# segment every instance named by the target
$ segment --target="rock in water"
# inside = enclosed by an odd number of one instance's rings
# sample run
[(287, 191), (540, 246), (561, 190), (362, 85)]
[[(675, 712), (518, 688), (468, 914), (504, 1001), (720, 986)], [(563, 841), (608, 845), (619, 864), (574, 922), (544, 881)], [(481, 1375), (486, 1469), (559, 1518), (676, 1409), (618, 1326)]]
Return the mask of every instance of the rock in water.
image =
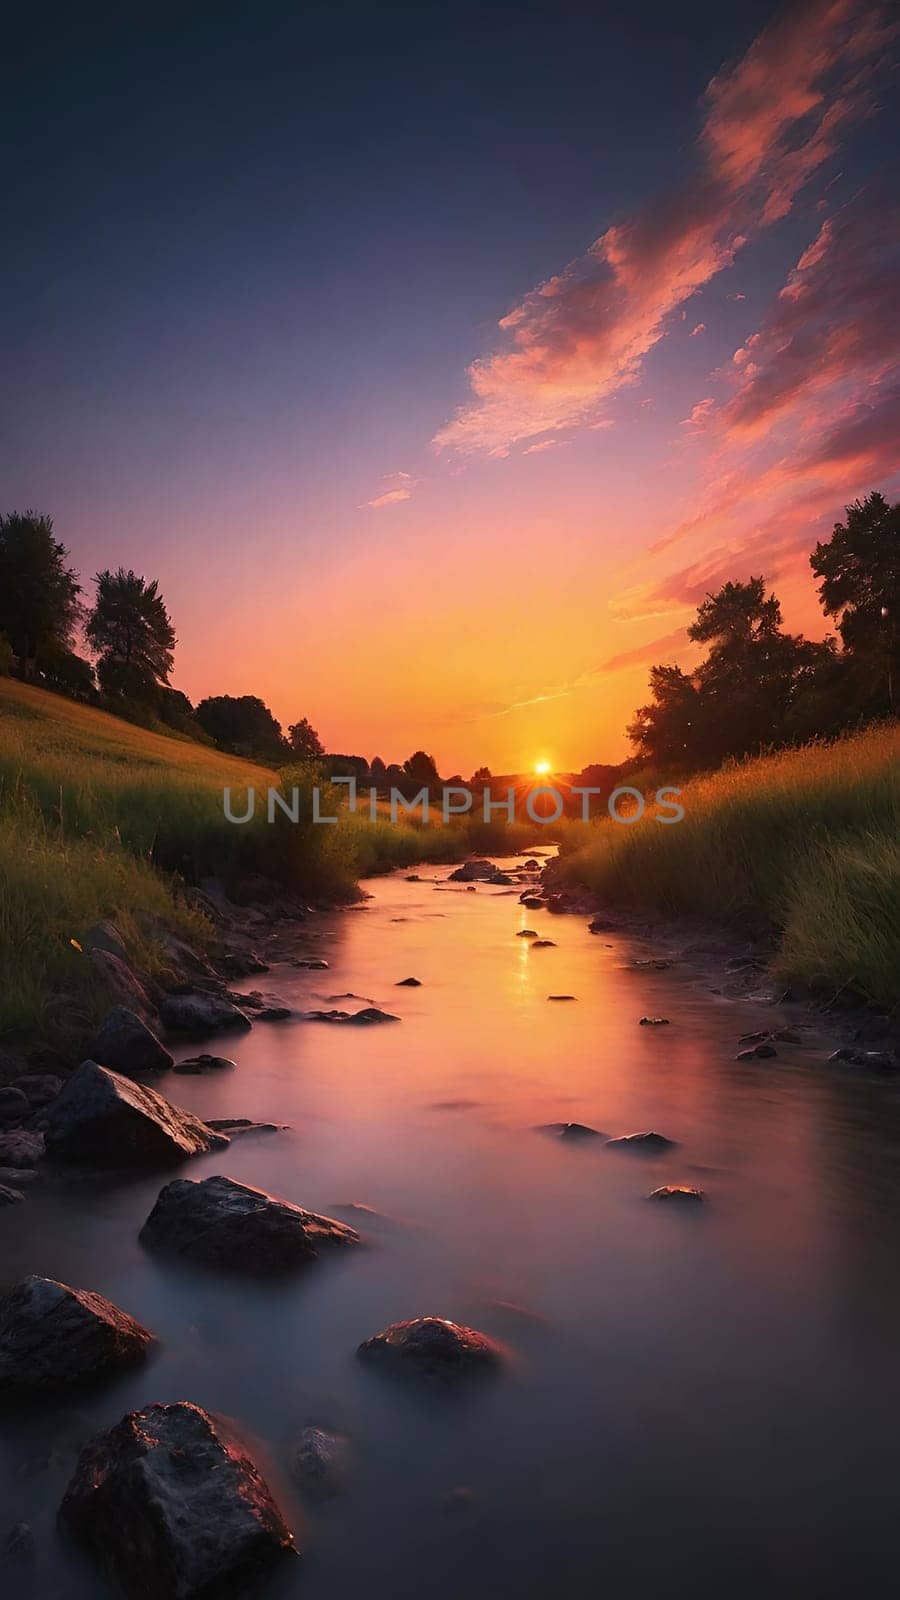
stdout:
[(29, 1074), (18, 1078), (12, 1086), (21, 1090), (25, 1095), (32, 1110), (41, 1109), (50, 1103), (62, 1089), (64, 1080), (54, 1074)]
[(356, 1230), (338, 1221), (303, 1210), (292, 1203), (220, 1175), (200, 1181), (176, 1180), (163, 1188), (139, 1238), (149, 1248), (175, 1254), (183, 1258), (251, 1273), (278, 1272), (316, 1259), (322, 1248), (360, 1243)]
[(471, 859), (449, 874), (448, 881), (469, 882), (489, 879), (494, 877), (498, 870), (493, 863), (485, 859)]
[(201, 1075), (211, 1072), (234, 1069), (237, 1065), (232, 1059), (205, 1053), (191, 1058), (187, 1058), (175, 1064), (174, 1068), (175, 1074), (192, 1075)]
[(599, 1137), (606, 1138), (601, 1132), (593, 1127), (576, 1122), (561, 1122), (543, 1125), (538, 1131), (574, 1141)]
[(116, 1006), (107, 1014), (91, 1046), (91, 1057), (102, 1065), (124, 1073), (160, 1072), (170, 1069), (173, 1064), (173, 1057), (149, 1027), (136, 1015), (124, 1007)]
[(16, 1204), (24, 1201), (25, 1196), (19, 1189), (0, 1183), (0, 1207)]
[(417, 987), (421, 986), (421, 980), (415, 977), (408, 977), (400, 981), (394, 986), (409, 987)]
[(86, 1290), (75, 1289), (50, 1278), (30, 1276), (11, 1287), (0, 1303), (0, 1393), (39, 1391), (85, 1381), (141, 1363), (153, 1337), (143, 1326), (102, 1295)]
[(649, 1194), (648, 1199), (659, 1202), (665, 1202), (677, 1205), (702, 1203), (705, 1199), (705, 1193), (700, 1189), (685, 1185), (665, 1185), (656, 1189)]
[(242, 1593), (273, 1560), (295, 1550), (294, 1540), (258, 1469), (241, 1444), (228, 1434), (223, 1424), (195, 1404), (184, 1402), (166, 1405), (156, 1404), (128, 1415), (85, 1447), (60, 1507), (59, 1522), (87, 1546), (109, 1576), (132, 1600), (206, 1600), (214, 1595)]
[(241, 1029), (246, 1030), (252, 1026), (251, 1021), (241, 1009), (231, 1001), (221, 996), (197, 992), (192, 994), (168, 996), (162, 1003), (159, 1012), (165, 1028), (171, 1032), (198, 1035)]
[(641, 1154), (659, 1154), (673, 1147), (677, 1143), (656, 1132), (651, 1131), (622, 1136), (609, 1140), (603, 1148), (610, 1150), (619, 1150)]
[(323, 1500), (331, 1498), (340, 1493), (349, 1474), (351, 1455), (349, 1441), (345, 1436), (321, 1427), (312, 1425), (303, 1428), (299, 1436), (293, 1460), (294, 1475), (301, 1486), (312, 1498)]
[(105, 1166), (144, 1165), (169, 1165), (228, 1144), (226, 1137), (213, 1131), (197, 1117), (174, 1106), (154, 1090), (134, 1082), (89, 1060), (82, 1063), (49, 1109), (45, 1139), (48, 1153), (65, 1159)]
[(501, 1346), (475, 1329), (436, 1317), (424, 1317), (392, 1324), (358, 1346), (358, 1355), (363, 1359), (382, 1363), (387, 1367), (445, 1381), (489, 1373), (501, 1367), (504, 1353)]
[(639, 1025), (644, 1026), (649, 1026), (653, 1027), (666, 1025), (670, 1025), (670, 1019), (663, 1017), (642, 1016), (639, 1020)]

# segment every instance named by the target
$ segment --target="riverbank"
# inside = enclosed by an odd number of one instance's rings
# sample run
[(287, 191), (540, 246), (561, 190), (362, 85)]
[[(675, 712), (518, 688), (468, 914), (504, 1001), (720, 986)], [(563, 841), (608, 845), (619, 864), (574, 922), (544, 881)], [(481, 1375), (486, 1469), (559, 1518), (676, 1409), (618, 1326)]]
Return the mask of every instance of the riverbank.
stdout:
[[(352, 903), (361, 877), (427, 861), (457, 861), (474, 849), (522, 846), (535, 831), (463, 818), (447, 827), (405, 820), (396, 824), (347, 813), (340, 790), (330, 792), (326, 814), (338, 814), (338, 824), (314, 826), (310, 799), (315, 776), (307, 770), (274, 771), (182, 739), (148, 731), (101, 711), (10, 679), (0, 679), (0, 1048), (11, 1039), (73, 1052), (88, 1036), (112, 998), (108, 971), (90, 950), (90, 933), (97, 923), (113, 920), (128, 961), (151, 986), (167, 968), (165, 937), (183, 938), (204, 953), (213, 948), (217, 934), (202, 887), (242, 908), (264, 900), (289, 918), (306, 908)], [(270, 826), (263, 811), (246, 827), (228, 823), (222, 793), (230, 787), (237, 815), (249, 788), (264, 792), (271, 786), (303, 791), (302, 822), (295, 826), (281, 811)]]
[(819, 743), (726, 767), (711, 775), (684, 782), (684, 821), (662, 826), (649, 814), (634, 824), (571, 825), (564, 830), (553, 878), (558, 886), (590, 891), (604, 908), (618, 907), (671, 924), (689, 918), (692, 924), (731, 930), (764, 948), (780, 983), (805, 989), (824, 1000), (839, 998), (895, 1012), (900, 994), (900, 731), (895, 723), (829, 743)]

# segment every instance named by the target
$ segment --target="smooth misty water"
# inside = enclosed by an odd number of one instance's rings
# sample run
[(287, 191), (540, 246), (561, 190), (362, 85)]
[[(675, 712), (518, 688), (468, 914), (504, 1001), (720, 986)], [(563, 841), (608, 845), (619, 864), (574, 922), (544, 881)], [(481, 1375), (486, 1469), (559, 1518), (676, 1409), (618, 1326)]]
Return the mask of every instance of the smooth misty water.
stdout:
[[(183, 1170), (194, 1178), (220, 1170), (323, 1212), (355, 1200), (392, 1218), (369, 1228), (370, 1248), (338, 1255), (276, 1285), (183, 1269), (144, 1255), (136, 1235), (164, 1179), (45, 1181), (0, 1216), (3, 1278), (36, 1271), (103, 1291), (155, 1330), (162, 1344), (151, 1365), (126, 1380), (4, 1422), (0, 1467), (4, 1525), (27, 1519), (38, 1539), (36, 1562), (8, 1567), (9, 1594), (76, 1600), (105, 1594), (101, 1579), (55, 1536), (54, 1514), (80, 1446), (95, 1431), (151, 1400), (190, 1399), (235, 1418), (309, 1553), (265, 1585), (274, 1600), (381, 1600), (535, 1600), (539, 1597), (831, 1597), (893, 1590), (900, 1544), (897, 1519), (900, 1313), (897, 1266), (900, 1128), (897, 1089), (822, 1065), (822, 1051), (784, 1048), (778, 1062), (735, 1063), (736, 1035), (773, 1019), (771, 1007), (718, 1000), (686, 969), (655, 973), (628, 967), (637, 946), (589, 936), (584, 919), (523, 912), (514, 893), (434, 888), (446, 874), (433, 869), (424, 883), (378, 880), (368, 908), (318, 920), (305, 948), (330, 960), (327, 973), (280, 968), (258, 982), (300, 1007), (350, 989), (403, 1016), (401, 1023), (362, 1031), (307, 1023), (263, 1024), (223, 1047), (239, 1064), (226, 1078), (168, 1077), (159, 1087), (197, 1113), (288, 1121), (291, 1132), (250, 1137)], [(401, 1386), (355, 1361), (356, 1344), (389, 1321), (428, 1312), (470, 1322), (511, 1344), (516, 1359), (507, 1377), (468, 1396), (438, 1397)], [(345, 1496), (313, 1514), (302, 1505), (287, 1472), (294, 1432), (308, 1421), (341, 1427), (353, 1437), (358, 1471)], [(547, 1139), (535, 1124), (578, 1119), (615, 1134), (654, 1127), (681, 1144), (654, 1162)], [(647, 1191), (666, 1180), (701, 1184), (711, 1201), (695, 1215), (644, 1203)], [(515, 932), (528, 924), (557, 941), (557, 949), (532, 950)], [(638, 1028), (642, 1013), (669, 1015), (671, 1028)], [(472, 1499), (448, 1510), (446, 1493), (464, 1485)], [(410, 974), (424, 980), (420, 990), (394, 987)], [(558, 992), (575, 993), (576, 1004), (547, 1003)]]

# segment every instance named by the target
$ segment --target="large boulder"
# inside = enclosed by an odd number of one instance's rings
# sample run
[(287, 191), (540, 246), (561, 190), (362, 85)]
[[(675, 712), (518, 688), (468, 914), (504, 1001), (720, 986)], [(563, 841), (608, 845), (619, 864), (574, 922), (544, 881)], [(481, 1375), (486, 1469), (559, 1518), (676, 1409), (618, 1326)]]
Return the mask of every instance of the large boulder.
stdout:
[(98, 947), (89, 950), (89, 959), (102, 978), (106, 987), (116, 1002), (143, 1017), (152, 1017), (155, 1009), (151, 997), (140, 978), (125, 959), (111, 951)]
[(91, 1046), (91, 1057), (102, 1065), (127, 1074), (165, 1071), (172, 1067), (174, 1059), (155, 1034), (135, 1013), (124, 1007), (116, 1006), (106, 1015)]
[(0, 1302), (0, 1394), (38, 1391), (90, 1380), (106, 1373), (137, 1365), (144, 1359), (153, 1335), (103, 1295), (70, 1287), (47, 1277), (29, 1276), (12, 1287)]
[(191, 1260), (252, 1273), (277, 1272), (314, 1260), (323, 1248), (360, 1243), (356, 1230), (338, 1221), (303, 1210), (299, 1206), (218, 1174), (201, 1181), (177, 1180), (164, 1186), (139, 1236), (144, 1245)]
[(223, 996), (199, 992), (171, 995), (164, 999), (160, 1008), (160, 1015), (165, 1028), (171, 1032), (199, 1036), (251, 1027), (251, 1021), (239, 1007)]
[(390, 1369), (442, 1381), (454, 1381), (460, 1378), (488, 1374), (494, 1371), (502, 1364), (504, 1353), (501, 1346), (477, 1330), (438, 1317), (422, 1317), (390, 1325), (358, 1346), (358, 1355), (365, 1360), (379, 1363)]
[(105, 1166), (146, 1165), (170, 1165), (228, 1144), (226, 1136), (216, 1133), (194, 1115), (173, 1105), (158, 1093), (90, 1060), (82, 1063), (49, 1109), (45, 1134), (47, 1153), (65, 1159)]
[(168, 1405), (155, 1404), (127, 1416), (84, 1448), (59, 1510), (60, 1523), (87, 1546), (113, 1582), (132, 1600), (203, 1600), (245, 1592), (272, 1561), (295, 1550), (293, 1538), (258, 1469), (241, 1444), (228, 1433), (224, 1424), (196, 1405), (182, 1402)]

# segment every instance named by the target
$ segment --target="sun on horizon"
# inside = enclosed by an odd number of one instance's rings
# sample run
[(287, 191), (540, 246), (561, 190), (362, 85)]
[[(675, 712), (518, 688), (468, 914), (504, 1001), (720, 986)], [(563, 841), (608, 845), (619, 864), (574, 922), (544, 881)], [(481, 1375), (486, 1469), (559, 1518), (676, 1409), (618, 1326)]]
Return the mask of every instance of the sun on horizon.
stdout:
[(550, 761), (545, 759), (540, 759), (534, 763), (534, 771), (536, 775), (541, 777), (550, 775), (552, 769)]

